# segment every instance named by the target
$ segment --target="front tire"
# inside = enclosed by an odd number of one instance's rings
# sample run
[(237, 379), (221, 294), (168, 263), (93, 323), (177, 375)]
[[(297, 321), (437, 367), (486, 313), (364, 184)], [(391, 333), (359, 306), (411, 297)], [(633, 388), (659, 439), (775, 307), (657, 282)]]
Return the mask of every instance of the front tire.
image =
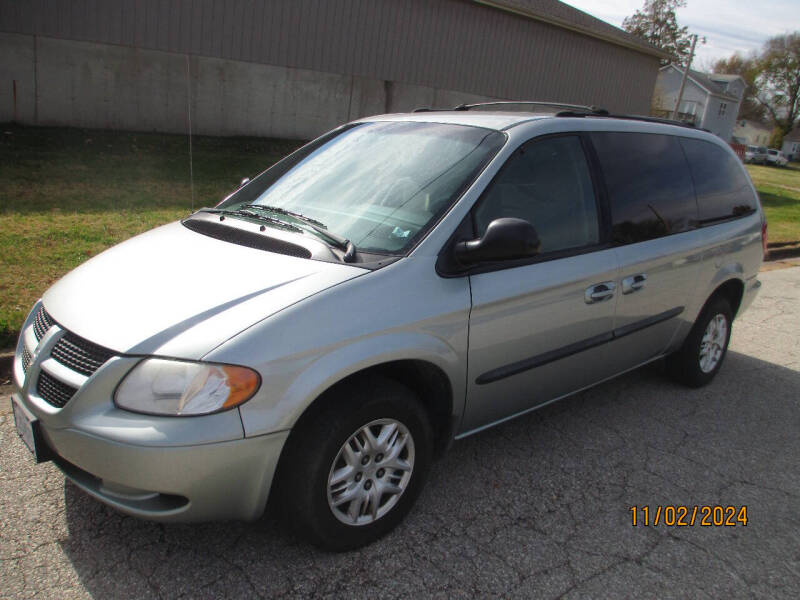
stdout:
[(690, 387), (701, 387), (711, 382), (721, 367), (726, 354), (731, 334), (732, 310), (729, 302), (724, 297), (716, 297), (709, 302), (701, 313), (680, 349), (667, 358), (668, 371), (674, 379)]
[(393, 529), (407, 515), (423, 486), (430, 466), (432, 450), (432, 433), (426, 412), (413, 392), (395, 380), (370, 375), (341, 385), (321, 398), (324, 407), (309, 420), (300, 424), (287, 442), (286, 455), (282, 461), (281, 491), (285, 511), (294, 529), (313, 544), (327, 550), (342, 551), (358, 548), (379, 538)]

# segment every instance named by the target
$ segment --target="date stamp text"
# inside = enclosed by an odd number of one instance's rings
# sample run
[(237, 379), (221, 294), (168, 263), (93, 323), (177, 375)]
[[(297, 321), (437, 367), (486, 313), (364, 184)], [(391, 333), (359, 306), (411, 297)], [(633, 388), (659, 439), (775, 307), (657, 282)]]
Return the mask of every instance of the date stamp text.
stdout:
[(697, 525), (703, 527), (725, 527), (746, 526), (748, 521), (747, 505), (738, 506), (708, 505), (660, 505), (652, 506), (630, 506), (632, 526), (650, 526), (687, 527)]

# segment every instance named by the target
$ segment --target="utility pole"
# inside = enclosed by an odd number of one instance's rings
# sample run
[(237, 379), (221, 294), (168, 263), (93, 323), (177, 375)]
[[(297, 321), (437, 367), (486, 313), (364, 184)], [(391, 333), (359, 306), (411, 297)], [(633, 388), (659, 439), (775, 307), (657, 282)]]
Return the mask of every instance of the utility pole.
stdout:
[(694, 56), (696, 43), (698, 38), (697, 34), (692, 35), (692, 43), (689, 57), (683, 73), (680, 89), (672, 116), (672, 120), (677, 120), (680, 105), (684, 91), (686, 81), (689, 70)]

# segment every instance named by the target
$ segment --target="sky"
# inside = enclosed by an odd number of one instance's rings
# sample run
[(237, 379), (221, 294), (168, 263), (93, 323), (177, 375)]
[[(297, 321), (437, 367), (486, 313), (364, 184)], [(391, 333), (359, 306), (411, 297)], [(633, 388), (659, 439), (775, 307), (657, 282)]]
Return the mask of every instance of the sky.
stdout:
[[(687, 0), (687, 6), (677, 10), (678, 26), (688, 26), (689, 31), (707, 39), (707, 44), (697, 46), (693, 67), (701, 70), (710, 68), (712, 63), (719, 58), (726, 58), (738, 51), (744, 54), (759, 50), (768, 38), (800, 29), (800, 0)], [(561, 0), (566, 3), (620, 28), (624, 18), (633, 14), (644, 5), (644, 0)]]

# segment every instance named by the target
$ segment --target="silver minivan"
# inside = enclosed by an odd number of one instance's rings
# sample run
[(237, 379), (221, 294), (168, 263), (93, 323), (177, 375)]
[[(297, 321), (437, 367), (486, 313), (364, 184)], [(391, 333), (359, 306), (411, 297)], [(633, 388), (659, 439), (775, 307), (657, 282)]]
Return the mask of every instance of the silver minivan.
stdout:
[(688, 127), (574, 108), (553, 114), (484, 111), (462, 106), (460, 110), (377, 116), (346, 124), (297, 150), (214, 206), (115, 246), (70, 272), (46, 292), (25, 321), (14, 361), (12, 408), (18, 431), (37, 461), (52, 460), (76, 486), (126, 514), (159, 521), (252, 520), (262, 515), (271, 493), (287, 521), (314, 543), (336, 551), (358, 547), (390, 531), (413, 506), (435, 456), (460, 439), (663, 357), (671, 374), (691, 387), (710, 383), (723, 362), (734, 318), (754, 300), (766, 237), (766, 225), (756, 192), (735, 153), (717, 137)]

